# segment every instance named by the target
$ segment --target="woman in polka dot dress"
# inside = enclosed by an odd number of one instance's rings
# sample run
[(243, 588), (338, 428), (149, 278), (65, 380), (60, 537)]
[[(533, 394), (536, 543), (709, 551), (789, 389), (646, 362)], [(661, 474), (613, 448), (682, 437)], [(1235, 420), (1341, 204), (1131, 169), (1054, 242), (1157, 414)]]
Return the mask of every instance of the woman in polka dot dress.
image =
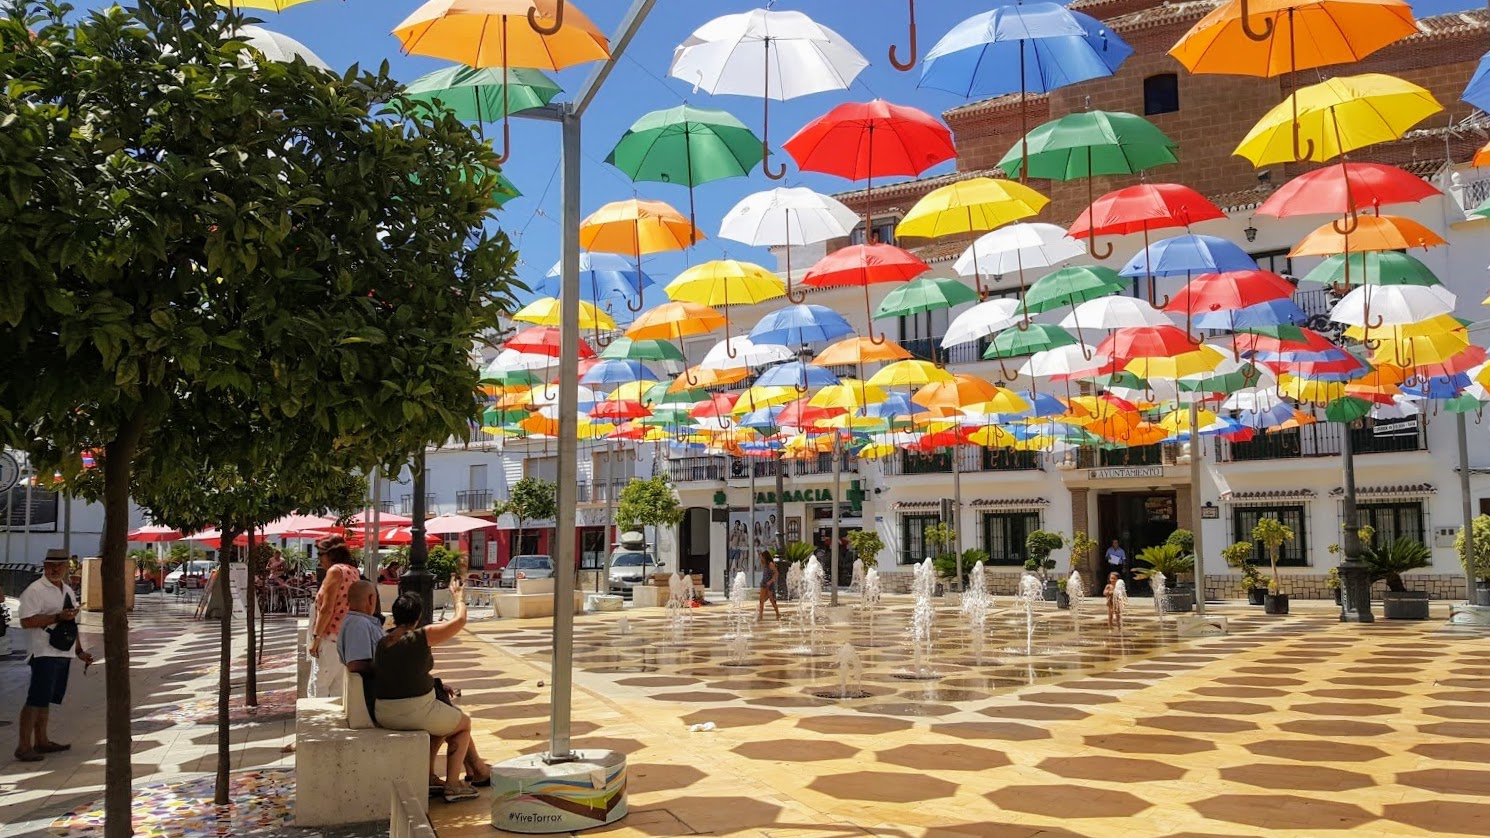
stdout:
[(316, 615), (311, 634), (309, 653), (315, 664), (315, 671), (312, 678), (313, 694), (318, 697), (340, 697), (345, 668), (340, 658), (337, 646), (337, 637), (342, 623), (349, 612), (348, 592), (352, 584), (360, 580), (360, 574), (345, 540), (338, 535), (316, 542), (322, 556), (330, 559), (331, 563), (316, 595)]

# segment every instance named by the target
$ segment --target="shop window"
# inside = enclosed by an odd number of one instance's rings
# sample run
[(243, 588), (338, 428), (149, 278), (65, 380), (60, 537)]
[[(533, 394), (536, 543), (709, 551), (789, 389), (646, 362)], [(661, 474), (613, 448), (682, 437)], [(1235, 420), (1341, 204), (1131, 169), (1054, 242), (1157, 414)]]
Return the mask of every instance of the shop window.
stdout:
[(1403, 537), (1409, 538), (1426, 545), (1425, 534), (1426, 528), (1422, 501), (1394, 501), (1392, 502), (1364, 503), (1357, 505), (1359, 523), (1374, 527), (1373, 545), (1386, 546)]
[(1002, 512), (998, 513), (985, 513), (982, 517), (982, 548), (989, 554), (988, 565), (993, 566), (1022, 566), (1026, 556), (1026, 540), (1029, 533), (1040, 529), (1040, 514), (1036, 512)]
[(1144, 81), (1144, 115), (1155, 115), (1176, 112), (1180, 109), (1178, 83), (1178, 76), (1174, 73), (1166, 73), (1148, 77)]
[(901, 547), (900, 564), (917, 564), (933, 554), (926, 535), (927, 530), (939, 523), (941, 517), (933, 512), (929, 514), (907, 514), (901, 516)]
[[(1260, 506), (1237, 507), (1233, 509), (1233, 532), (1235, 541), (1251, 541), (1251, 533), (1258, 521), (1264, 518), (1275, 518), (1293, 531), (1295, 538), (1282, 545), (1278, 562), (1279, 566), (1308, 566), (1308, 540), (1306, 507), (1302, 505)], [(1259, 566), (1267, 566), (1269, 557), (1262, 542), (1255, 542), (1254, 547), (1253, 562)]]

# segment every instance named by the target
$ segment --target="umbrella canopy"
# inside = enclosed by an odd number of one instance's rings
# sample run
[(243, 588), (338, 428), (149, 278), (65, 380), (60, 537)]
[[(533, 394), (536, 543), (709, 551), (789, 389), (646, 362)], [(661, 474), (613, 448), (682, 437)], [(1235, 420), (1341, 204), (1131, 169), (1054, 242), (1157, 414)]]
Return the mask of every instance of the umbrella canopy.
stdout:
[[(600, 305), (612, 301), (624, 301), (632, 312), (641, 310), (643, 293), (655, 285), (652, 278), (617, 253), (581, 252), (579, 265), (580, 295), (582, 300)], [(538, 296), (560, 297), (562, 288), (562, 262), (556, 262), (533, 290)]]
[(885, 388), (894, 387), (916, 387), (938, 382), (950, 381), (954, 378), (947, 371), (928, 361), (918, 360), (904, 360), (887, 365), (873, 375), (867, 383), (871, 385)]
[(1175, 227), (1187, 227), (1195, 223), (1227, 217), (1222, 211), (1202, 195), (1189, 187), (1171, 183), (1144, 183), (1120, 189), (1102, 196), (1091, 203), (1069, 228), (1071, 237), (1080, 238), (1098, 235), (1125, 235)]
[[(763, 98), (762, 160), (769, 158), (769, 101), (782, 101), (821, 92), (847, 89), (869, 62), (834, 30), (819, 24), (801, 12), (759, 9), (715, 18), (694, 31), (675, 51), (668, 74), (713, 95), (728, 94)], [(766, 164), (763, 171), (774, 180), (785, 175), (785, 166), (775, 172)]]
[[(503, 349), (529, 354), (545, 355), (557, 359), (560, 353), (561, 338), (559, 329), (552, 326), (537, 326), (524, 329), (502, 344)], [(579, 358), (595, 358), (595, 351), (584, 341), (579, 341)]]
[(1407, 0), (1254, 0), (1250, 5), (1230, 2), (1218, 7), (1195, 24), (1168, 52), (1192, 73), (1221, 74), (1273, 77), (1310, 68), (1356, 62), (1377, 50), (1418, 32)]
[(1417, 247), (1430, 247), (1447, 243), (1441, 236), (1414, 220), (1406, 217), (1387, 215), (1358, 215), (1354, 225), (1343, 229), (1331, 221), (1311, 232), (1290, 251), (1290, 256), (1317, 255), (1332, 255), (1353, 252), (1401, 250)]
[(854, 330), (841, 315), (824, 306), (801, 304), (778, 309), (763, 316), (750, 331), (749, 336), (755, 343), (774, 343), (790, 347), (808, 343), (831, 341), (852, 334)]
[(1051, 267), (1084, 255), (1084, 248), (1067, 235), (1058, 225), (1037, 222), (1015, 224), (987, 233), (975, 241), (954, 263), (954, 269), (960, 276), (976, 276), (986, 272), (993, 275), (1021, 274), (1025, 270)]
[(842, 340), (827, 347), (813, 359), (812, 363), (821, 366), (857, 366), (868, 363), (888, 362), (912, 358), (912, 354), (894, 341), (888, 340), (878, 343), (868, 338), (853, 336)]
[(1077, 343), (1058, 347), (1034, 353), (1019, 370), (1019, 374), (1040, 377), (1067, 376), (1092, 370), (1100, 362), (1093, 360), (1095, 356), (1093, 347), (1083, 344)]
[(1476, 69), (1461, 96), (1461, 100), (1478, 108), (1482, 111), (1490, 112), (1490, 52), (1481, 58)]
[(1025, 328), (1008, 328), (998, 334), (990, 343), (983, 357), (990, 360), (1027, 356), (1038, 352), (1078, 343), (1077, 339), (1061, 327), (1049, 324), (1034, 323)]
[[(1310, 318), (1291, 298), (1281, 297), (1242, 307), (1210, 309), (1208, 304), (1190, 309), (1187, 305), (1187, 315), (1193, 320), (1194, 328), (1236, 331), (1270, 328), (1303, 323)], [(1245, 298), (1250, 298), (1252, 292), (1245, 290), (1239, 293)]]
[(1263, 116), (1233, 151), (1258, 167), (1302, 160), (1323, 162), (1357, 149), (1399, 138), (1420, 121), (1442, 110), (1441, 106), (1426, 89), (1391, 76), (1376, 73), (1333, 78), (1298, 90)]
[(626, 331), (626, 336), (639, 340), (679, 340), (685, 337), (708, 333), (725, 325), (726, 320), (722, 314), (707, 305), (680, 301), (673, 301), (658, 306), (640, 315)]
[(730, 304), (752, 305), (785, 296), (785, 285), (774, 273), (756, 264), (726, 259), (705, 262), (687, 269), (666, 286), (665, 291), (671, 300), (725, 307), (726, 316)]
[(982, 302), (958, 315), (950, 322), (941, 344), (945, 348), (973, 342), (997, 333), (1014, 325), (1020, 318), (1020, 305), (1016, 298), (996, 297)]
[(607, 399), (599, 402), (592, 408), (589, 415), (593, 419), (602, 419), (620, 422), (652, 416), (653, 411), (648, 407), (634, 400), (625, 400)]
[(1330, 313), (1330, 321), (1376, 330), (1381, 327), (1415, 323), (1452, 312), (1455, 305), (1455, 295), (1441, 287), (1432, 287), (1401, 285), (1363, 285), (1352, 290), (1333, 307)]
[(1079, 328), (1114, 329), (1135, 326), (1163, 326), (1172, 325), (1171, 321), (1147, 301), (1134, 297), (1113, 295), (1095, 298), (1079, 304), (1059, 324), (1065, 328)]
[(756, 380), (756, 385), (763, 387), (794, 387), (803, 392), (809, 388), (833, 385), (839, 382), (838, 377), (824, 367), (810, 365), (800, 361), (792, 361), (766, 369)]
[(582, 375), (579, 383), (592, 386), (618, 384), (633, 381), (644, 381), (655, 382), (663, 379), (640, 361), (632, 360), (602, 359)]
[(504, 70), (498, 67), (477, 67), (454, 65), (421, 76), (408, 84), (404, 92), (409, 98), (425, 103), (437, 112), (441, 108), (449, 111), (462, 121), (478, 123), (493, 122), (507, 115), (547, 105), (562, 92), (562, 87), (537, 69), (513, 67)]
[(614, 338), (599, 354), (599, 357), (609, 359), (630, 359), (642, 361), (685, 361), (684, 356), (677, 346), (665, 340), (649, 339), (637, 340), (627, 337)]
[(433, 535), (460, 534), (497, 526), (497, 521), (452, 513), (446, 513), (426, 520), (425, 525), (426, 532)]
[(1131, 259), (1119, 272), (1122, 276), (1169, 276), (1187, 274), (1215, 273), (1242, 270), (1257, 270), (1257, 264), (1240, 246), (1226, 239), (1210, 235), (1190, 234), (1161, 240), (1150, 244)]
[(1100, 266), (1074, 266), (1061, 269), (1038, 279), (1025, 293), (1024, 302), (1028, 312), (1038, 314), (1068, 305), (1073, 306), (1088, 300), (1110, 295), (1128, 289), (1132, 283), (1111, 269)]
[(721, 238), (761, 247), (783, 247), (790, 248), (849, 236), (859, 220), (855, 212), (836, 199), (804, 187), (792, 187), (754, 193), (741, 200), (726, 213), (719, 232)]
[(604, 205), (580, 224), (580, 246), (586, 250), (630, 255), (637, 259), (646, 254), (685, 249), (705, 237), (691, 222), (665, 202), (630, 199)]
[[(933, 381), (922, 387), (912, 398), (913, 403), (932, 409), (942, 408), (957, 411), (966, 406), (992, 402), (1007, 401), (1008, 392), (979, 377), (967, 374), (954, 374), (947, 380)], [(1018, 409), (1028, 409), (1028, 403), (1015, 397), (1015, 401), (1008, 402), (1008, 406)]]
[(741, 122), (726, 111), (703, 109), (684, 104), (674, 108), (650, 112), (631, 125), (605, 160), (619, 169), (634, 181), (671, 183), (690, 187), (726, 178), (746, 176), (759, 161), (760, 140)]
[(1115, 361), (1124, 363), (1141, 358), (1168, 358), (1195, 351), (1196, 347), (1186, 332), (1171, 325), (1156, 326), (1142, 326), (1117, 329), (1099, 344), (1096, 351), (1098, 355), (1110, 357)]
[(166, 543), (180, 540), (184, 537), (182, 533), (175, 529), (168, 527), (153, 525), (145, 525), (129, 532), (127, 536), (127, 541), (143, 543)]
[[(534, 323), (541, 326), (558, 327), (561, 322), (561, 300), (552, 297), (537, 299), (510, 316), (514, 321)], [(616, 328), (615, 321), (608, 315), (600, 311), (591, 303), (579, 301), (579, 323), (581, 329), (611, 330)]]
[(949, 129), (939, 120), (917, 109), (875, 100), (867, 103), (844, 103), (809, 123), (782, 145), (803, 170), (829, 174), (856, 181), (891, 176), (918, 176), (934, 165), (956, 158), (956, 149)]
[(997, 166), (1011, 177), (1015, 177), (1027, 159), (1029, 176), (1063, 181), (1098, 175), (1133, 174), (1161, 165), (1179, 162), (1175, 152), (1177, 144), (1144, 117), (1121, 112), (1085, 111), (1067, 115), (1037, 127), (1007, 152)]
[[(392, 33), (402, 42), (404, 53), (442, 58), (472, 67), (509, 67), (555, 70), (611, 57), (607, 37), (570, 2), (561, 17), (557, 11), (560, 0), (429, 0), (396, 26)], [(536, 26), (529, 24), (530, 11), (537, 20), (554, 22)], [(556, 32), (545, 29), (559, 23)]]
[(925, 56), (920, 86), (954, 93), (965, 98), (988, 97), (1015, 92), (1042, 93), (1086, 80), (1112, 75), (1132, 53), (1132, 49), (1100, 21), (1052, 2), (1028, 2), (1004, 5), (966, 19), (949, 31)]
[(299, 41), (289, 36), (254, 25), (245, 25), (239, 27), (231, 33), (235, 39), (241, 40), (261, 53), (270, 61), (285, 63), (292, 63), (298, 59), (313, 67), (330, 72), (330, 67), (320, 57)]
[(789, 347), (772, 344), (756, 343), (746, 336), (736, 336), (720, 342), (711, 348), (699, 364), (699, 368), (716, 370), (737, 369), (745, 369), (763, 366), (791, 360), (797, 356)]
[(1049, 198), (1018, 182), (984, 177), (975, 177), (942, 186), (922, 197), (896, 227), (897, 236), (903, 238), (939, 238), (944, 236), (989, 231), (1014, 221), (1036, 215), (1049, 203)]
[(956, 279), (923, 277), (896, 288), (888, 294), (874, 312), (874, 319), (909, 316), (923, 312), (949, 308), (965, 303), (977, 301), (978, 295), (973, 289)]
[(870, 284), (909, 281), (931, 269), (923, 261), (908, 251), (892, 245), (875, 243), (846, 246), (820, 259), (803, 277), (802, 284), (819, 288), (866, 286)]
[(1193, 315), (1245, 308), (1272, 301), (1291, 298), (1296, 288), (1280, 275), (1267, 271), (1253, 270), (1204, 274), (1193, 278), (1170, 299), (1163, 309), (1167, 313)]
[(1282, 218), (1307, 214), (1354, 215), (1358, 208), (1369, 208), (1401, 203), (1415, 203), (1442, 193), (1430, 183), (1398, 167), (1384, 164), (1348, 162), (1320, 168), (1291, 179), (1275, 191), (1255, 210), (1255, 214)]

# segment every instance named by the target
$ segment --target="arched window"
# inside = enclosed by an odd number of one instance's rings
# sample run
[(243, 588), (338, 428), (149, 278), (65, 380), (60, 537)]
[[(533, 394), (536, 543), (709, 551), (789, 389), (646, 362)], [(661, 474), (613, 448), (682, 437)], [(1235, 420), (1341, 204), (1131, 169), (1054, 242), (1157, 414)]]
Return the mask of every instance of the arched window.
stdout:
[(1175, 112), (1179, 110), (1178, 76), (1174, 73), (1166, 73), (1147, 77), (1144, 81), (1144, 115), (1154, 115)]

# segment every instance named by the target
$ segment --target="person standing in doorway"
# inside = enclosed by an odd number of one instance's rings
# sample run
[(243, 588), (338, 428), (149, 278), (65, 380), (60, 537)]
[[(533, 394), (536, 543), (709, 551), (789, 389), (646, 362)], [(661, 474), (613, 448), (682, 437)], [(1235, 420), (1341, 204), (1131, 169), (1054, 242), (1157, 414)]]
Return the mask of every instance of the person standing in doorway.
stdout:
[(87, 666), (95, 659), (82, 647), (76, 619), (78, 608), (78, 597), (66, 581), (70, 566), (69, 556), (61, 550), (51, 550), (45, 557), (42, 576), (25, 589), (20, 596), (20, 625), (27, 631), (30, 672), (30, 684), (19, 721), (18, 744), (14, 756), (17, 761), (32, 762), (41, 760), (45, 754), (68, 751), (71, 745), (53, 742), (49, 737), (48, 726), (51, 705), (62, 703), (65, 697), (72, 658), (76, 657)]
[(1117, 573), (1121, 579), (1126, 577), (1127, 556), (1118, 539), (1113, 539), (1110, 546), (1105, 553), (1107, 568), (1110, 573)]

